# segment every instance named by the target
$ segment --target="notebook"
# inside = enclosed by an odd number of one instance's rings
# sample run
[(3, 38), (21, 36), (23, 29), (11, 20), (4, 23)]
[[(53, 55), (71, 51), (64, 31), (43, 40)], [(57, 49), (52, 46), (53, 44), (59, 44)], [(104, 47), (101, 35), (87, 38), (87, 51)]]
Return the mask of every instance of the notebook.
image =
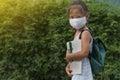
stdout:
[[(81, 51), (81, 40), (75, 40), (67, 42), (67, 48), (69, 51), (69, 52), (73, 54), (73, 53)], [(82, 72), (82, 61), (80, 60), (73, 60), (69, 62), (71, 70), (72, 70), (72, 74), (81, 74)]]

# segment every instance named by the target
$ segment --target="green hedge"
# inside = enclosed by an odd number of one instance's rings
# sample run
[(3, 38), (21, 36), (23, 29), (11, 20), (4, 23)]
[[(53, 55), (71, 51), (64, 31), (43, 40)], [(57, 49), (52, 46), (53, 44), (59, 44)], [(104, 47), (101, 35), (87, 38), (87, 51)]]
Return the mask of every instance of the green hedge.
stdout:
[[(63, 1), (57, 1), (53, 3), (51, 0), (50, 1), (36, 0), (15, 0), (17, 1), (11, 0), (7, 0), (3, 2), (1, 0), (0, 13), (0, 18), (1, 16), (0, 23), (0, 80), (67, 80), (69, 79), (66, 73), (65, 72), (66, 60), (65, 58), (66, 42), (73, 39), (73, 36), (74, 30), (72, 30), (69, 24), (67, 15), (66, 8), (69, 2), (69, 0)], [(119, 65), (120, 58), (119, 60), (120, 54), (120, 42), (119, 44), (120, 38), (119, 34), (120, 35), (119, 31), (120, 29), (120, 25), (119, 20), (120, 22), (120, 11), (116, 9), (112, 9), (109, 5), (101, 3), (94, 3), (89, 2), (88, 5), (90, 9), (90, 18), (87, 25), (91, 28), (94, 36), (97, 36), (101, 38), (105, 43), (107, 47), (107, 54), (105, 64), (105, 68), (104, 72), (94, 76), (95, 80), (119, 80), (120, 78), (119, 68), (120, 64)]]

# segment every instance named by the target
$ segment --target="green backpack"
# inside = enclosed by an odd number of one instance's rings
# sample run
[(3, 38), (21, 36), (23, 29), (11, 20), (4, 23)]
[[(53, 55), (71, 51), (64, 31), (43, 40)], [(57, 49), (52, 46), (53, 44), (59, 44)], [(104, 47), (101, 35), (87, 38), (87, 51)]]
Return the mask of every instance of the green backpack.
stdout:
[[(93, 74), (97, 74), (103, 70), (104, 68), (104, 64), (106, 53), (106, 48), (104, 44), (100, 38), (93, 38), (92, 49), (92, 51), (90, 51), (89, 56), (89, 58), (91, 66), (92, 72)], [(81, 31), (80, 38), (81, 40), (81, 36), (83, 31), (89, 31), (91, 34), (90, 30), (86, 29), (85, 29)]]

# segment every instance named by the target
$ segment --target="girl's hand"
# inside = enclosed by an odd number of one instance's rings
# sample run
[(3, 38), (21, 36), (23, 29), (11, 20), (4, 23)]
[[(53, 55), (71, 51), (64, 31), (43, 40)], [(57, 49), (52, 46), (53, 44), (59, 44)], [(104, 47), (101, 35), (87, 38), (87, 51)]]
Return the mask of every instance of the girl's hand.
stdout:
[(67, 74), (68, 74), (69, 77), (72, 77), (72, 73), (71, 75), (72, 71), (70, 68), (70, 67), (69, 63), (66, 67), (66, 69), (65, 69)]

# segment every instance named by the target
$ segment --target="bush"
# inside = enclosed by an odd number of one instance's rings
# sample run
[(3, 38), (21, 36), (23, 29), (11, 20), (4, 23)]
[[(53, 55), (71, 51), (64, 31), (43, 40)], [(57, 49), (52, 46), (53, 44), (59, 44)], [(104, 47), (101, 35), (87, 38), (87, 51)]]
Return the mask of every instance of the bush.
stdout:
[[(28, 0), (7, 0), (0, 3), (3, 6), (0, 6), (0, 18), (1, 16), (0, 23), (0, 56), (0, 79), (3, 80), (49, 80), (65, 80), (69, 79), (67, 75), (64, 70), (66, 65), (65, 53), (66, 47), (66, 42), (73, 39), (73, 36), (74, 30), (72, 30), (68, 22), (69, 22), (68, 19), (66, 9), (67, 4), (68, 6), (69, 0), (64, 1), (49, 2), (41, 0), (30, 1)], [(120, 18), (120, 12), (113, 12), (117, 9), (110, 9), (109, 5), (98, 3), (88, 3), (88, 7), (90, 8), (90, 18), (88, 24), (88, 25), (92, 30), (94, 36), (99, 36), (105, 43), (108, 49), (106, 59), (104, 72), (100, 73), (99, 75), (95, 76), (95, 80), (119, 80), (120, 78), (119, 67), (120, 45), (119, 41), (120, 37), (119, 38), (120, 32), (119, 34), (120, 27), (119, 29), (120, 23), (119, 24)]]

